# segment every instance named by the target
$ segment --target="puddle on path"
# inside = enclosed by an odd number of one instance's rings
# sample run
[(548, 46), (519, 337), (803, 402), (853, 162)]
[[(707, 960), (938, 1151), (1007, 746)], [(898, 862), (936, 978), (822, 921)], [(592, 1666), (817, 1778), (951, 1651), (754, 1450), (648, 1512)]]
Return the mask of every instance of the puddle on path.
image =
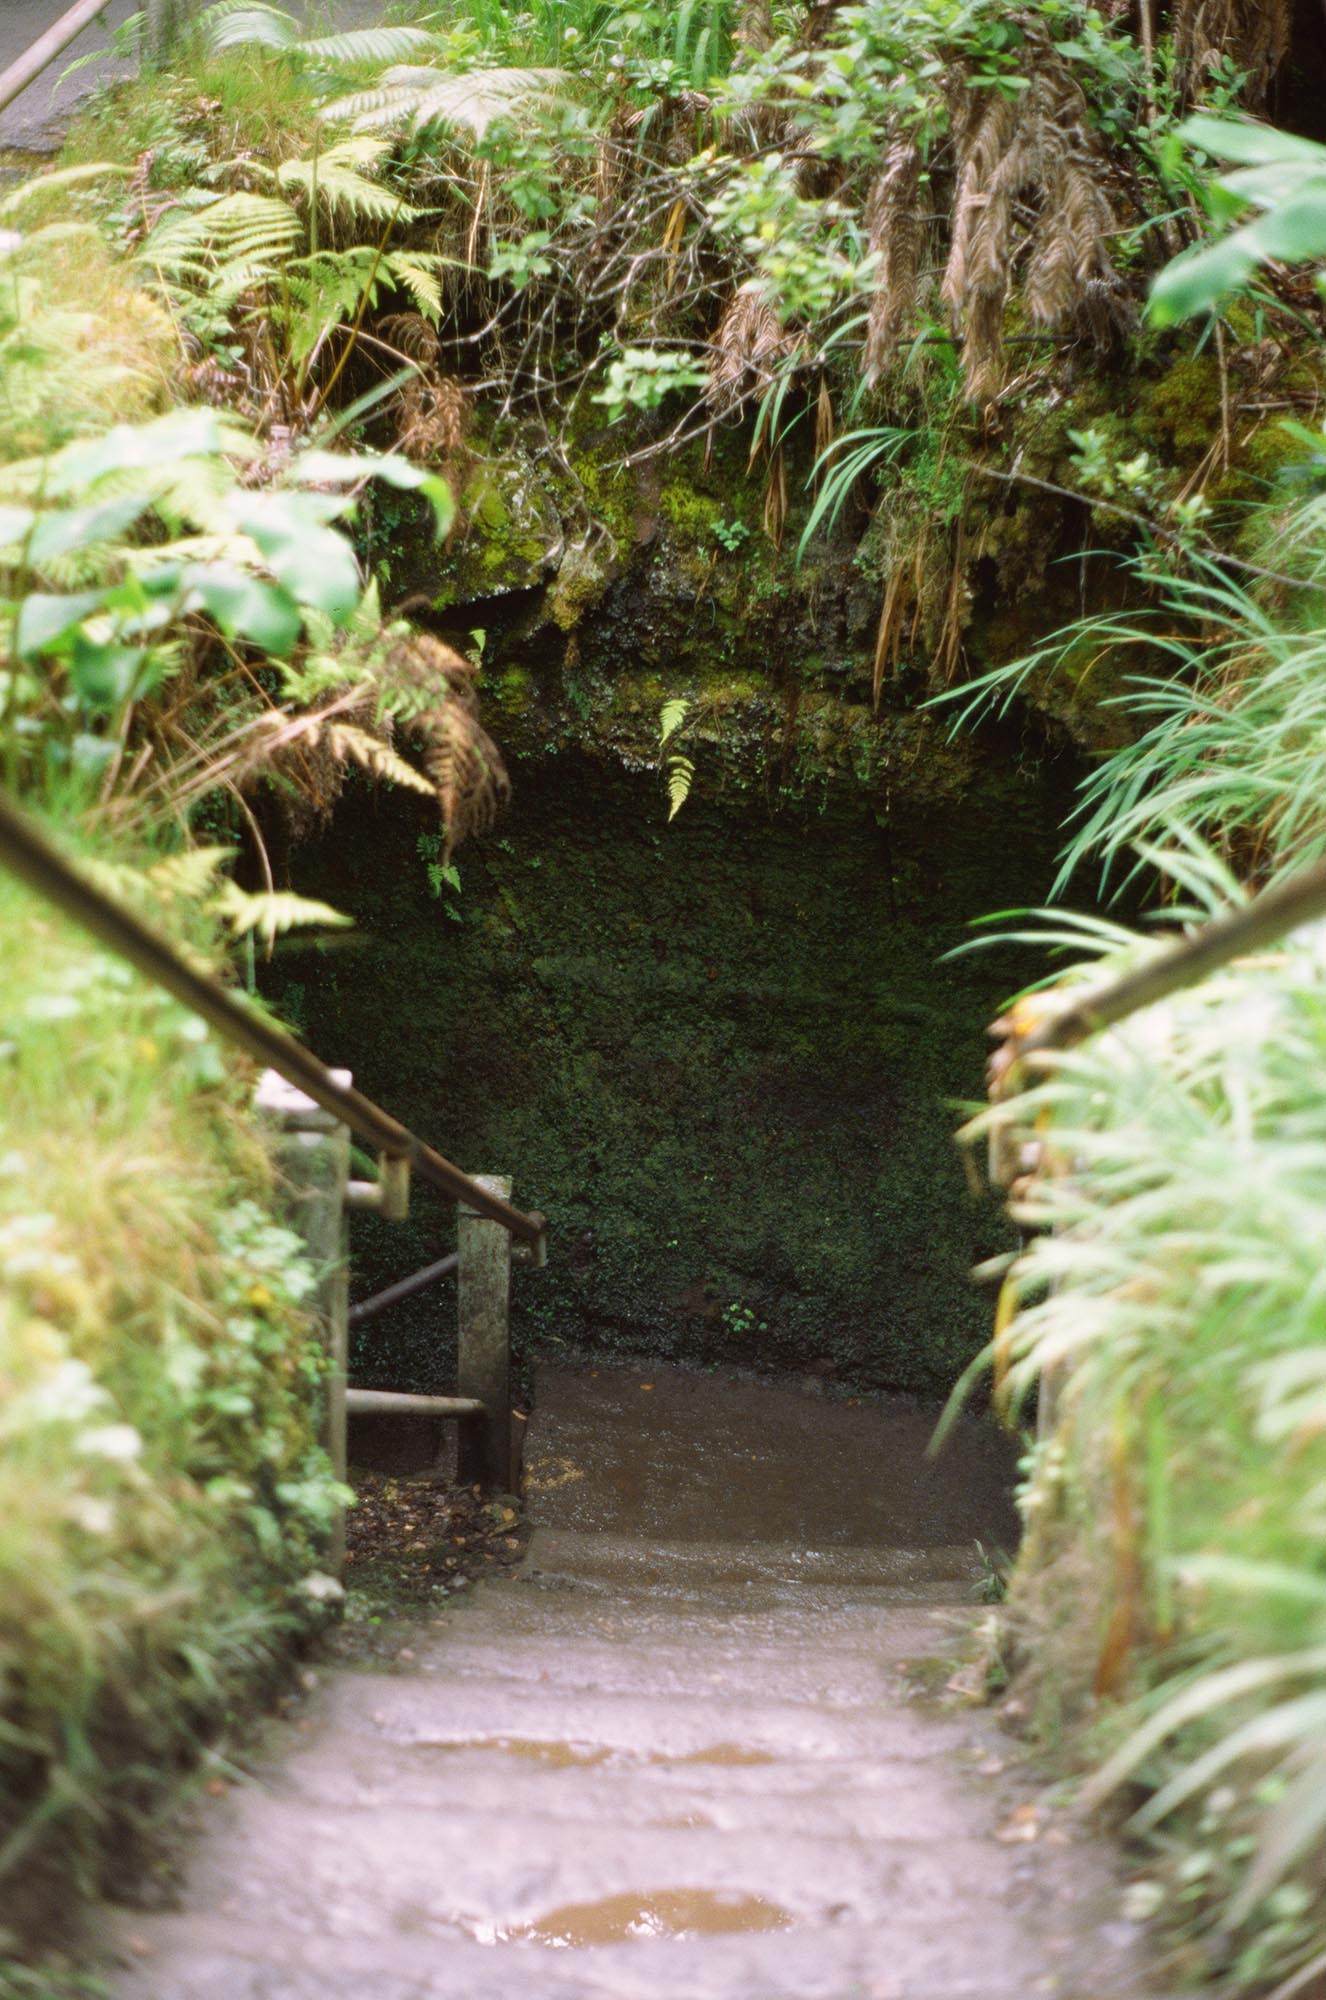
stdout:
[(970, 1547), (975, 1540), (1015, 1548), (1019, 1524), (1009, 1496), (1015, 1475), (1015, 1448), (991, 1423), (960, 1418), (936, 1459), (926, 1455), (941, 1410), (900, 1395), (857, 1404), (739, 1378), (660, 1367), (540, 1367), (536, 1384), (537, 1433), (526, 1469), (540, 1525), (672, 1542), (778, 1543), (806, 1549)]
[(786, 1928), (794, 1922), (789, 1910), (761, 1896), (682, 1887), (642, 1895), (633, 1891), (555, 1909), (532, 1924), (509, 1927), (474, 1925), (471, 1933), (479, 1944), (526, 1942), (553, 1948), (584, 1948), (663, 1938), (682, 1939), (699, 1936), (772, 1931)]
[(445, 1752), (490, 1751), (514, 1756), (554, 1769), (583, 1768), (607, 1765), (676, 1765), (743, 1766), (766, 1765), (776, 1761), (769, 1752), (730, 1742), (720, 1742), (689, 1752), (670, 1753), (654, 1751), (639, 1753), (626, 1749), (583, 1742), (501, 1736), (480, 1736), (432, 1745)]

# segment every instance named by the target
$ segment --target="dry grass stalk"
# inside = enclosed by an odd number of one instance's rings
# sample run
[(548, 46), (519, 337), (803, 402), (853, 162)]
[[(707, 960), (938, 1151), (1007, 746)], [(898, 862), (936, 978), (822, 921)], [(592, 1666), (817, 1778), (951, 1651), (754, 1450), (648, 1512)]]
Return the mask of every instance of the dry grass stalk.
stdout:
[(781, 549), (788, 511), (788, 492), (785, 457), (781, 444), (773, 452), (770, 462), (763, 504), (762, 521), (765, 533), (776, 549)]
[(825, 375), (820, 376), (815, 408), (814, 449), (816, 468), (820, 466), (836, 435), (836, 422), (832, 397)]

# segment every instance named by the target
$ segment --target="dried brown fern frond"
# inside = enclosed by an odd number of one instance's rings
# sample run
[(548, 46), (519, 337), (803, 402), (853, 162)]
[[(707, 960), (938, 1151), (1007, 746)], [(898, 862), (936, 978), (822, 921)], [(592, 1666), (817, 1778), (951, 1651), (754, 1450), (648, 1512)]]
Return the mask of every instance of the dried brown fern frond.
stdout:
[(776, 365), (794, 352), (798, 341), (783, 328), (762, 280), (750, 280), (740, 286), (726, 307), (714, 337), (712, 360), (706, 398), (713, 411), (721, 415), (739, 406), (751, 394), (763, 394), (774, 382)]
[(1264, 109), (1273, 79), (1290, 52), (1293, 24), (1293, 0), (1175, 0), (1170, 21), (1180, 95), (1186, 103), (1198, 97), (1215, 64), (1226, 62), (1245, 75), (1244, 102), (1251, 109)]
[(967, 123), (959, 138), (959, 165), (952, 212), (950, 250), (940, 292), (956, 323), (965, 327), (966, 390), (970, 399), (985, 404), (997, 394), (1002, 378), (1002, 326), (1013, 248), (1013, 194), (1024, 178), (1027, 162), (1026, 101), (991, 94), (978, 117)]
[(868, 200), (865, 217), (868, 247), (879, 259), (861, 363), (867, 382), (874, 383), (893, 358), (901, 336), (915, 324), (919, 311), (926, 226), (921, 204), (922, 153), (912, 138), (898, 138), (890, 145)]
[(789, 506), (785, 456), (781, 445), (774, 450), (769, 465), (762, 511), (762, 523), (765, 533), (775, 549), (781, 550)]
[(479, 668), (435, 636), (416, 630), (402, 634), (389, 650), (377, 676), (379, 703), (399, 724), (423, 738), (423, 761), (441, 807), (447, 855), (470, 833), (487, 830), (510, 794), (510, 783), (499, 749), (481, 725), (477, 687)]
[(818, 469), (836, 436), (837, 428), (833, 401), (826, 377), (821, 374), (815, 406), (814, 446), (815, 464)]
[(772, 45), (775, 38), (775, 28), (771, 0), (738, 0), (736, 25), (733, 38), (736, 45), (756, 53), (767, 51)]
[(407, 312), (386, 316), (377, 323), (377, 331), (396, 351), (414, 363), (417, 371), (402, 387), (394, 401), (398, 448), (409, 457), (418, 461), (453, 462), (460, 458), (466, 430), (467, 402), (460, 382), (437, 371), (441, 344), (436, 328), (421, 313)]
[(380, 735), (370, 728), (343, 721), (333, 721), (326, 725), (322, 738), (338, 764), (353, 762), (377, 779), (432, 797), (435, 789), (430, 780), (411, 765)]
[(1043, 44), (1035, 51), (1028, 88), (1015, 98), (994, 97), (960, 130), (950, 252), (941, 293), (963, 335), (967, 396), (984, 407), (994, 401), (1003, 386), (1003, 322), (1017, 258), (1026, 251), (1024, 282), (1028, 310), (1038, 325), (1076, 330), (1106, 347), (1132, 317), (1129, 299), (1108, 253), (1114, 217), (1106, 187), (1105, 162), (1080, 85), (1053, 48)]

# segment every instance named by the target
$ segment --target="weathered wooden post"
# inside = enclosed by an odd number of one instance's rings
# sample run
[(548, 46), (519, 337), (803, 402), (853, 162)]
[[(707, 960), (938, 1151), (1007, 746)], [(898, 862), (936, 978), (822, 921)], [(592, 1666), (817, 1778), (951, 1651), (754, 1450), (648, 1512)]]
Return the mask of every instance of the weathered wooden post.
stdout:
[[(481, 1421), (463, 1421), (458, 1442), (458, 1475), (464, 1483), (477, 1483), (484, 1491), (511, 1492), (513, 1480), (510, 1398), (510, 1346), (509, 1307), (512, 1252), (508, 1230), (462, 1203), (458, 1210), (458, 1313), (459, 1317), (458, 1394), (482, 1399), (488, 1415)], [(513, 1184), (508, 1176), (475, 1176), (478, 1186), (509, 1201)]]
[[(323, 1417), (323, 1438), (336, 1478), (343, 1481), (346, 1473), (346, 1388), (348, 1333), (348, 1233), (346, 1198), (350, 1161), (350, 1130), (273, 1070), (266, 1070), (257, 1091), (256, 1107), (278, 1127), (276, 1154), (286, 1181), (290, 1223), (302, 1240), (317, 1277), (312, 1305), (321, 1322), (328, 1360)], [(329, 1567), (339, 1575), (344, 1561), (344, 1520), (338, 1510), (328, 1557)], [(353, 1078), (348, 1070), (331, 1071), (332, 1079), (349, 1089)]]

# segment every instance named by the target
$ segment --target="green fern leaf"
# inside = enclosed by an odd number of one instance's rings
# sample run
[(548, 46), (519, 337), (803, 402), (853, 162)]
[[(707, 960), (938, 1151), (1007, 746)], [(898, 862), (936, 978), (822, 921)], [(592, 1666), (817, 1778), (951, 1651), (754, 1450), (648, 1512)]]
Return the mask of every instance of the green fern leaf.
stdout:
[(287, 50), (299, 42), (299, 24), (288, 12), (255, 0), (220, 0), (220, 4), (208, 8), (200, 19), (199, 29), (209, 54), (251, 43), (273, 50)]
[(235, 938), (254, 933), (270, 949), (278, 935), (297, 927), (313, 924), (341, 927), (349, 926), (354, 920), (325, 903), (287, 891), (248, 892), (228, 880), (209, 907), (223, 920)]
[(667, 741), (684, 725), (690, 710), (690, 701), (680, 696), (669, 700), (663, 704), (660, 714), (660, 727), (659, 736), (660, 746), (666, 745)]
[(283, 191), (297, 190), (310, 200), (314, 191), (328, 210), (344, 219), (382, 222), (415, 220), (418, 212), (389, 188), (367, 177), (363, 169), (378, 165), (389, 150), (388, 141), (360, 133), (331, 146), (317, 158), (283, 162), (276, 172), (276, 181)]
[(220, 869), (235, 855), (232, 847), (215, 845), (186, 850), (152, 865), (146, 871), (147, 879), (154, 891), (169, 900), (198, 901), (211, 888)]
[(504, 67), (459, 73), (418, 66), (399, 66), (386, 70), (377, 89), (353, 94), (326, 107), (325, 117), (349, 119), (358, 130), (409, 123), (418, 126), (440, 123), (461, 129), (476, 141), (482, 138), (492, 123), (553, 94), (566, 75), (557, 69)]
[(422, 316), (435, 322), (442, 317), (443, 302), (437, 267), (443, 260), (431, 254), (414, 252), (408, 256), (393, 254), (386, 259), (391, 274), (409, 294), (416, 309)]
[(694, 762), (683, 756), (678, 755), (669, 758), (667, 766), (667, 780), (669, 800), (669, 822), (675, 817), (685, 803), (690, 793), (695, 773)]

